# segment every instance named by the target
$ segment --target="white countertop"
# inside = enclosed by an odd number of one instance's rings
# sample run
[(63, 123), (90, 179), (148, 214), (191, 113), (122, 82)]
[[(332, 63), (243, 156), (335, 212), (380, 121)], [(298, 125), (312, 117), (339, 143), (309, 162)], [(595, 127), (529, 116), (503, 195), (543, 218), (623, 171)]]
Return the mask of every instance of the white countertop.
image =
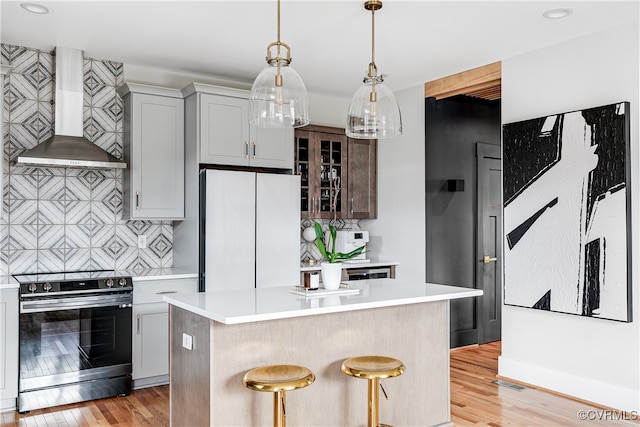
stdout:
[(5, 289), (16, 289), (20, 288), (18, 283), (12, 276), (8, 275), (0, 275), (0, 290)]
[[(399, 262), (393, 261), (383, 261), (371, 260), (367, 262), (346, 262), (342, 263), (343, 268), (355, 268), (353, 269), (380, 267), (386, 266), (399, 265)], [(307, 271), (318, 271), (321, 269), (320, 264), (323, 261), (318, 261), (317, 264), (311, 265), (305, 263), (301, 263), (301, 267), (300, 269), (302, 272)]]
[(162, 297), (168, 303), (223, 324), (236, 324), (358, 310), (464, 298), (483, 295), (481, 290), (452, 286), (432, 284), (414, 284), (402, 283), (395, 279), (378, 279), (346, 282), (352, 288), (359, 288), (360, 292), (356, 295), (313, 297), (313, 290), (308, 297), (290, 294), (291, 287), (284, 287), (184, 294), (166, 296)]
[(124, 270), (122, 271), (131, 276), (134, 281), (147, 281), (163, 279), (174, 279), (197, 278), (199, 273), (183, 269), (179, 268), (169, 267), (167, 268), (155, 268), (136, 270)]

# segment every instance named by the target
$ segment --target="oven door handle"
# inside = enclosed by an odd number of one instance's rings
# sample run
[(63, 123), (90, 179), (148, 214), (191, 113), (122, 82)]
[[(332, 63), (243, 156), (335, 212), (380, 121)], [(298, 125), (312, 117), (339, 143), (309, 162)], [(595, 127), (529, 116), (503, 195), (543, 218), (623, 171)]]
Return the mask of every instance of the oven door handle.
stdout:
[(89, 296), (60, 299), (48, 299), (28, 301), (22, 301), (20, 304), (20, 313), (30, 313), (48, 311), (54, 311), (90, 308), (111, 307), (116, 306), (122, 308), (128, 308), (132, 307), (132, 294), (123, 294), (125, 295), (103, 296)]

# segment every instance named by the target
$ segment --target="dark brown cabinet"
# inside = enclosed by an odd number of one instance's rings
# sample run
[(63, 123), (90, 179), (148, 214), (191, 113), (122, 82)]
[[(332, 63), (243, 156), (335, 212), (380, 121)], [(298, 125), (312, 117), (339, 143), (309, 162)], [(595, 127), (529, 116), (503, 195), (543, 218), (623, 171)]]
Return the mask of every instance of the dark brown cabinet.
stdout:
[(347, 165), (348, 177), (348, 189), (347, 193), (348, 197), (348, 218), (361, 219), (372, 219), (377, 217), (377, 140), (362, 140), (349, 138), (347, 143), (348, 147), (348, 161)]
[(295, 130), (295, 168), (297, 174), (301, 175), (301, 217), (308, 219), (366, 219), (375, 218), (377, 213), (376, 204), (376, 140), (355, 140), (346, 137), (343, 129), (323, 126), (311, 125)]

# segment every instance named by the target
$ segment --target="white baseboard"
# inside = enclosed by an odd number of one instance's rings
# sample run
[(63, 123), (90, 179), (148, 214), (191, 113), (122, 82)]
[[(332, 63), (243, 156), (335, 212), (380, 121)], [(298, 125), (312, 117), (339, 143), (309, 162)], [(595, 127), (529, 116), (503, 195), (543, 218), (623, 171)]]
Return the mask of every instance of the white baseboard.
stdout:
[(498, 361), (499, 363), (498, 374), (506, 379), (510, 379), (546, 389), (621, 411), (640, 413), (640, 391), (621, 387), (549, 369), (500, 356)]
[(17, 399), (15, 398), (11, 398), (7, 399), (0, 399), (0, 412), (4, 412), (15, 411), (17, 407)]
[(144, 388), (165, 385), (169, 383), (169, 375), (162, 375), (158, 376), (133, 380), (132, 385), (133, 390)]

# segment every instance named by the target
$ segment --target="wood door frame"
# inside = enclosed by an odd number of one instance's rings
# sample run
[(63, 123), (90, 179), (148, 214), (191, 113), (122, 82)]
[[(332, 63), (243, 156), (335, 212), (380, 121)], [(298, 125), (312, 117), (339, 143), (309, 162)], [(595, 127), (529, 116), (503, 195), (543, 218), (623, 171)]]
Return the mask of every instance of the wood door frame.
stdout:
[(437, 99), (441, 99), (457, 95), (465, 95), (490, 100), (501, 99), (501, 62), (496, 62), (487, 65), (462, 72), (429, 82), (424, 84), (424, 94), (425, 98), (434, 97)]

